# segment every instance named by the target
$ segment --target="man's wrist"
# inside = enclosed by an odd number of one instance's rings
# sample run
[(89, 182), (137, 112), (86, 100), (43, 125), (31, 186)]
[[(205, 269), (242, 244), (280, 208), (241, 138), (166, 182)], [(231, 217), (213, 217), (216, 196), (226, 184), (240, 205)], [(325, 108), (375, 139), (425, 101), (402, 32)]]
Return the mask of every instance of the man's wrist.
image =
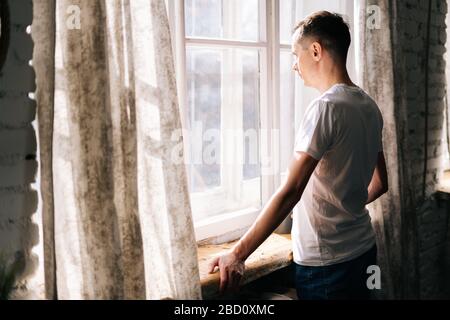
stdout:
[(232, 248), (231, 252), (232, 252), (235, 256), (237, 259), (243, 262), (245, 261), (247, 257), (242, 247), (242, 245), (240, 241)]

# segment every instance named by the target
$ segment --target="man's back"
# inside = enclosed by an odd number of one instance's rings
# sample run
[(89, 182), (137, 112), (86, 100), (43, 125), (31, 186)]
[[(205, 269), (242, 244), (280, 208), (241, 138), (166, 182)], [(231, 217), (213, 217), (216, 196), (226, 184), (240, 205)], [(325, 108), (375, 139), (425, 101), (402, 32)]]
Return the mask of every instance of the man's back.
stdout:
[(368, 212), (365, 208), (368, 187), (376, 164), (378, 152), (382, 151), (381, 133), (383, 124), (381, 114), (376, 104), (361, 88), (338, 84), (333, 86), (310, 104), (306, 112), (296, 140), (295, 150), (305, 152), (320, 160), (305, 189), (298, 205), (295, 209), (292, 234), (294, 245), (294, 261), (301, 265), (315, 266), (328, 265), (351, 260), (366, 252), (374, 245), (375, 239)]

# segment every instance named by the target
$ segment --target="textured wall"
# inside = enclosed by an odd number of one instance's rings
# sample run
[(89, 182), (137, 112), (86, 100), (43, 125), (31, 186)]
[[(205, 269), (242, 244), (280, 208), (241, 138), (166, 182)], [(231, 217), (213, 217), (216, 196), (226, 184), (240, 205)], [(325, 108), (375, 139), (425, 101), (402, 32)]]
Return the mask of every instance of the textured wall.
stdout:
[(0, 72), (0, 251), (12, 259), (17, 259), (27, 266), (21, 270), (21, 290), (16, 293), (23, 298), (30, 297), (38, 293), (28, 289), (34, 286), (34, 280), (29, 280), (32, 275), (36, 276), (36, 272), (39, 262), (35, 253), (38, 248), (40, 233), (36, 223), (37, 219), (38, 195), (33, 185), (37, 172), (36, 152), (37, 154), (36, 133), (32, 124), (36, 113), (35, 102), (28, 97), (28, 93), (34, 91), (35, 87), (33, 68), (28, 64), (32, 56), (33, 45), (30, 35), (26, 30), (32, 21), (32, 0), (8, 0), (8, 5), (10, 10), (11, 28), (9, 51), (3, 68)]
[[(409, 135), (408, 135), (412, 177), (414, 194), (421, 195), (422, 184), (424, 147), (424, 136), (425, 62), (425, 49), (427, 33), (427, 20), (428, 0), (406, 0), (398, 2), (399, 26), (401, 30), (399, 48), (401, 48), (406, 65), (407, 75), (406, 93), (407, 97)], [(427, 142), (428, 154), (427, 195), (432, 193), (437, 182), (441, 163), (442, 147), (442, 140), (443, 116), (445, 89), (445, 62), (444, 58), (446, 38), (446, 32), (445, 21), (447, 9), (446, 1), (438, 0), (432, 0), (432, 9), (430, 33), (429, 64), (429, 94), (428, 140)]]
[[(427, 20), (428, 0), (405, 0), (397, 2), (397, 25), (399, 33), (398, 42), (394, 46), (400, 51), (398, 63), (404, 63), (405, 92), (400, 92), (396, 94), (406, 94), (407, 125), (407, 136), (404, 142), (407, 156), (406, 173), (410, 176), (409, 180), (411, 184), (408, 188), (412, 194), (410, 213), (416, 215), (417, 227), (416, 234), (419, 241), (416, 247), (419, 252), (418, 260), (418, 271), (420, 280), (418, 286), (420, 298), (436, 298), (443, 297), (445, 271), (445, 257), (449, 244), (446, 240), (449, 232), (447, 200), (437, 200), (433, 194), (444, 165), (443, 157), (446, 150), (446, 142), (444, 129), (444, 115), (446, 87), (445, 64), (446, 41), (447, 37), (446, 24), (447, 2), (443, 0), (432, 0), (432, 8), (429, 41), (429, 86), (428, 99), (429, 103), (428, 122), (428, 137), (425, 143), (425, 68), (427, 32)], [(424, 145), (427, 149), (426, 201), (422, 197), (423, 176), (424, 168)], [(409, 267), (405, 262), (405, 271)]]
[(420, 208), (418, 220), (419, 228), (419, 256), (420, 266), (419, 270), (420, 280), (420, 298), (425, 299), (431, 299), (450, 298), (448, 288), (448, 276), (445, 271), (450, 270), (450, 265), (448, 259), (450, 245), (449, 238), (449, 221), (450, 197), (447, 193), (446, 195), (440, 195), (431, 200), (426, 201)]

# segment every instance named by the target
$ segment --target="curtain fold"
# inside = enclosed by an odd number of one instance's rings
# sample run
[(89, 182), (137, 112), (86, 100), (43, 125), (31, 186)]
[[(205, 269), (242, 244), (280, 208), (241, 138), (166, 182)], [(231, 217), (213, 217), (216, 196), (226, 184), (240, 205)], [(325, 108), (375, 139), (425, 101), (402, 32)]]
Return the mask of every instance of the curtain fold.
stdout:
[[(48, 237), (45, 246), (47, 298), (74, 299), (201, 299), (196, 247), (184, 161), (174, 161), (172, 150), (176, 149), (183, 158), (182, 145), (181, 126), (176, 89), (170, 33), (164, 0), (59, 0), (54, 7), (54, 1), (34, 1), (36, 15), (33, 25), (33, 39), (51, 54), (35, 54), (38, 93), (37, 97), (41, 152), (42, 185), (50, 188), (41, 191), (44, 208), (43, 228)], [(80, 12), (80, 29), (69, 28), (68, 18), (75, 18)], [(34, 29), (34, 25), (44, 25), (49, 33)], [(56, 23), (52, 22), (52, 11), (56, 17)], [(51, 78), (56, 79), (52, 88)]]
[(47, 227), (43, 231), (43, 248), (45, 295), (48, 299), (56, 299), (56, 284), (54, 246), (54, 211), (53, 187), (52, 156), (53, 114), (55, 75), (54, 57), (55, 55), (55, 28), (56, 24), (55, 15), (55, 0), (41, 1), (33, 1), (33, 14), (32, 35), (34, 43), (33, 59), (37, 85), (35, 95), (37, 106), (38, 129), (39, 135), (38, 139), (43, 143), (39, 143), (40, 175), (40, 190), (38, 190), (40, 195), (42, 220), (42, 224)]
[[(407, 187), (411, 185), (408, 181), (410, 176), (406, 156), (406, 147), (404, 143), (407, 132), (404, 68), (401, 50), (393, 44), (398, 43), (399, 34), (396, 2), (387, 0), (366, 0), (359, 3), (359, 33), (361, 82), (362, 86), (377, 103), (383, 115), (384, 124), (383, 133), (383, 143), (389, 181), (389, 192), (369, 206), (373, 224), (377, 236), (378, 256), (378, 262), (381, 270), (382, 282), (382, 289), (377, 297), (387, 299), (415, 298), (417, 293), (417, 266), (416, 229), (415, 214), (411, 207), (411, 192)], [(406, 261), (410, 262), (406, 270), (403, 266)], [(377, 24), (373, 24), (374, 19), (379, 19)]]

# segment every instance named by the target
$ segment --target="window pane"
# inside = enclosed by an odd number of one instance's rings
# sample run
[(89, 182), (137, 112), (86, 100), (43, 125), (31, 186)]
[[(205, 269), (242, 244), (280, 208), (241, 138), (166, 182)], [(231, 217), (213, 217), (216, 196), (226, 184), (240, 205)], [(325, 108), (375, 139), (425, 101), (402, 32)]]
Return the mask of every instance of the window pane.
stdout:
[(295, 84), (294, 77), (296, 76), (292, 70), (292, 65), (294, 61), (293, 56), (290, 51), (281, 51), (280, 54), (280, 138), (281, 136), (280, 143), (280, 168), (281, 172), (287, 170), (289, 162), (293, 152), (293, 146), (295, 134), (295, 87), (294, 89)]
[(260, 163), (259, 159), (260, 97), (260, 54), (259, 49), (215, 48), (187, 46), (187, 75), (188, 109), (186, 113), (189, 134), (188, 149), (187, 153), (190, 157), (189, 172), (190, 190), (193, 195), (192, 205), (194, 216), (203, 218), (217, 214), (254, 207), (260, 207)]
[(257, 51), (246, 50), (242, 52), (243, 84), (243, 123), (244, 139), (243, 143), (244, 147), (244, 155), (243, 176), (245, 180), (260, 177), (259, 153), (259, 57)]
[(291, 42), (292, 31), (295, 26), (296, 20), (296, 0), (283, 0), (279, 2), (280, 4), (280, 42), (283, 44), (290, 44)]
[(354, 0), (341, 0), (337, 1), (321, 0), (280, 0), (280, 42), (283, 44), (290, 44), (291, 42), (292, 31), (297, 23), (308, 15), (316, 11), (325, 10), (342, 14), (345, 20), (350, 23), (351, 28), (353, 23), (353, 10)]
[(206, 37), (218, 38), (222, 37), (222, 0), (185, 0), (185, 27), (187, 36)]
[(187, 48), (187, 68), (188, 100), (188, 111), (186, 115), (188, 118), (190, 137), (190, 169), (189, 176), (191, 191), (196, 192), (203, 191), (209, 188), (219, 186), (221, 182), (220, 160), (221, 142), (220, 144), (222, 82), (221, 78), (222, 62), (222, 56), (221, 51), (209, 49)]
[(187, 37), (214, 38), (233, 39), (237, 40), (258, 41), (259, 35), (259, 28), (258, 24), (259, 18), (259, 6), (260, 0), (247, 0), (243, 1), (237, 0), (185, 0), (185, 28)]

